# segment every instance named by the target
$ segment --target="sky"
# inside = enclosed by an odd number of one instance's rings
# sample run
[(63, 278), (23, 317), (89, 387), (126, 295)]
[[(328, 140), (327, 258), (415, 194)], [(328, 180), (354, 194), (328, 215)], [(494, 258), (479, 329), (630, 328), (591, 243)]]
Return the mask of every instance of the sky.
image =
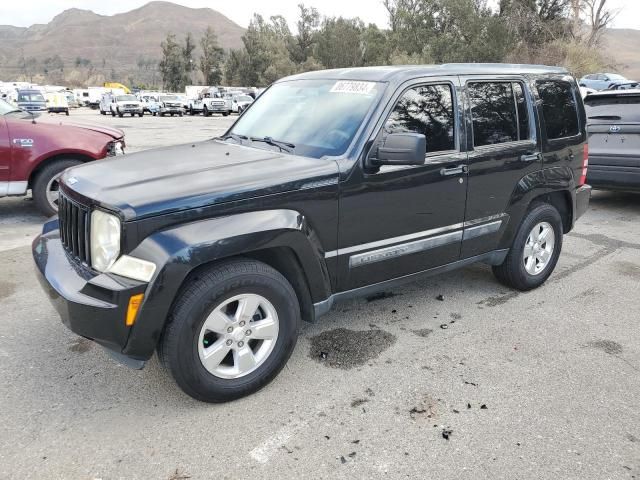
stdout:
[[(247, 27), (253, 13), (259, 13), (266, 17), (279, 14), (283, 15), (292, 25), (295, 21), (297, 14), (297, 4), (302, 3), (308, 6), (315, 6), (323, 15), (352, 17), (359, 16), (366, 23), (375, 23), (381, 27), (387, 27), (387, 15), (381, 0), (226, 0), (172, 0), (176, 3), (197, 8), (207, 7), (219, 11), (241, 26)], [(150, 0), (29, 0), (27, 5), (14, 0), (0, 0), (0, 24), (26, 27), (36, 23), (47, 23), (56, 15), (68, 8), (78, 8), (91, 10), (99, 14), (108, 15), (125, 12), (146, 4)], [(613, 26), (619, 28), (631, 28), (640, 29), (640, 0), (608, 0), (613, 8), (619, 11)]]

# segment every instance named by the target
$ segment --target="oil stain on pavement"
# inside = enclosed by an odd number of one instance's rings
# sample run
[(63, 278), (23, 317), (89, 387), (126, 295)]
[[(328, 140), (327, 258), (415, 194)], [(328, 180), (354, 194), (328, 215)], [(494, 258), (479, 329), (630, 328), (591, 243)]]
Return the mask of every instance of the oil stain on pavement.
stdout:
[(84, 353), (92, 348), (92, 342), (85, 338), (79, 338), (75, 340), (69, 348), (69, 352), (70, 351), (77, 353)]
[(12, 295), (15, 291), (15, 284), (13, 283), (8, 282), (0, 281), (0, 299), (4, 299), (7, 298)]
[(390, 333), (380, 329), (361, 331), (356, 331), (343, 328), (338, 328), (323, 332), (311, 338), (311, 347), (309, 356), (313, 359), (330, 367), (336, 368), (347, 369), (363, 365), (376, 357), (396, 342), (396, 337)]
[(613, 355), (619, 355), (622, 353), (623, 349), (622, 345), (614, 341), (610, 340), (597, 340), (587, 343), (590, 347), (601, 350), (608, 354)]

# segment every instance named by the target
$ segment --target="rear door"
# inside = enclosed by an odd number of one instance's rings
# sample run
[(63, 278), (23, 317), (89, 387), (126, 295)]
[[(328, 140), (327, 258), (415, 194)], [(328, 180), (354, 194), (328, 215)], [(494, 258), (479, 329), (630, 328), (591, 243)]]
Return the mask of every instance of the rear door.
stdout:
[(469, 171), (465, 231), (461, 254), (462, 258), (472, 257), (496, 249), (500, 238), (509, 221), (507, 212), (514, 189), (520, 180), (528, 174), (541, 169), (542, 159), (539, 140), (536, 135), (531, 93), (526, 78), (517, 76), (498, 76), (489, 78), (485, 77), (463, 77), (466, 92), (469, 123), (468, 128), (468, 165)]

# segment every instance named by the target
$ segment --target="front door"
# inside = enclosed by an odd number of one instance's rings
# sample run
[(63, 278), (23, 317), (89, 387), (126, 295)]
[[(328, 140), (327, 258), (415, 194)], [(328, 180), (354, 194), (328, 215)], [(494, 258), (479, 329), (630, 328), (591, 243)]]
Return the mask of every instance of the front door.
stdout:
[(376, 144), (388, 134), (398, 132), (414, 132), (426, 135), (427, 151), (424, 164), (417, 166), (383, 166), (369, 171), (365, 166), (364, 159), (352, 167), (347, 179), (341, 185), (340, 212), (338, 248), (336, 252), (340, 290), (347, 290), (410, 274), (453, 262), (459, 258), (466, 199), (466, 153), (461, 152), (462, 126), (460, 119), (461, 103), (457, 91), (459, 84), (456, 77), (411, 82), (398, 91), (385, 112), (386, 120), (380, 130), (374, 134), (372, 152), (376, 150)]

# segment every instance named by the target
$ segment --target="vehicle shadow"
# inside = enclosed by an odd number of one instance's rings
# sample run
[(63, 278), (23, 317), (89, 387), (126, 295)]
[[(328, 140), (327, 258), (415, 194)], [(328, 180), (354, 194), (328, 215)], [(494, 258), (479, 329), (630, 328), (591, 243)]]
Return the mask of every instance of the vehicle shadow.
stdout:
[(622, 210), (630, 212), (640, 212), (640, 193), (608, 191), (594, 191), (592, 195), (589, 208), (595, 210), (601, 209)]

